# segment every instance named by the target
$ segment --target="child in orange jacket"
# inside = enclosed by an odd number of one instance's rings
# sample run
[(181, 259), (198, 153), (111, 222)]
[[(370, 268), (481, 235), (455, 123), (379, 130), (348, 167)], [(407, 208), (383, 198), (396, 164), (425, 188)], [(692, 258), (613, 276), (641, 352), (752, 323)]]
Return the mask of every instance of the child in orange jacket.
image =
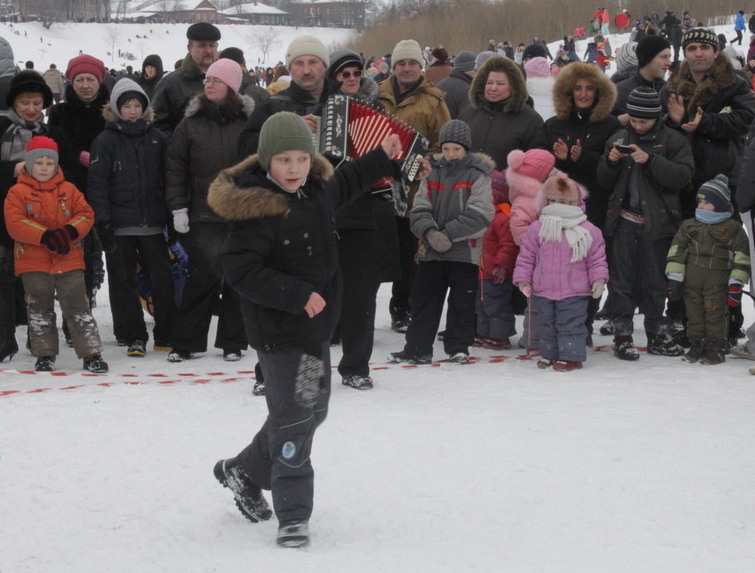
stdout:
[(25, 289), (28, 317), (30, 350), (37, 359), (35, 367), (36, 371), (53, 371), (59, 346), (54, 305), (56, 293), (66, 322), (69, 326), (74, 347), (86, 370), (97, 373), (107, 372), (108, 366), (101, 358), (102, 346), (97, 326), (89, 307), (84, 279), (84, 255), (82, 241), (94, 224), (94, 213), (79, 190), (71, 183), (66, 181), (62, 171), (58, 166), (58, 147), (56, 142), (48, 137), (36, 136), (31, 139), (26, 150), (25, 163), (18, 176), (17, 184), (10, 188), (5, 203), (4, 214), (8, 231), (15, 242), (14, 250), (15, 274), (21, 277)]

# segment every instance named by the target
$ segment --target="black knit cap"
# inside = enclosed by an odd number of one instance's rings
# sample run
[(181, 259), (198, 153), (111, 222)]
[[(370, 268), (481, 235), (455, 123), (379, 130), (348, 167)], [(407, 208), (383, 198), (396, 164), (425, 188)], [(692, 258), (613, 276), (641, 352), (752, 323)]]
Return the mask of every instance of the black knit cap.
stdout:
[(356, 66), (359, 70), (364, 70), (364, 60), (360, 54), (350, 49), (342, 49), (329, 54), (329, 58), (330, 64), (327, 71), (329, 77), (332, 77), (343, 69), (348, 66)]
[(657, 35), (647, 35), (638, 42), (636, 49), (636, 54), (638, 63), (638, 67), (642, 68), (648, 64), (663, 50), (670, 48), (670, 44), (664, 37)]
[(199, 22), (188, 27), (186, 35), (189, 40), (200, 41), (219, 41), (221, 37), (221, 34), (218, 28), (207, 22)]
[(662, 108), (660, 98), (658, 93), (650, 87), (645, 86), (641, 86), (632, 90), (628, 96), (627, 105), (627, 112), (630, 117), (645, 119), (656, 119), (661, 116)]
[(40, 93), (43, 97), (43, 108), (47, 108), (53, 104), (53, 95), (51, 89), (47, 85), (44, 79), (38, 72), (31, 70), (24, 70), (15, 75), (10, 82), (8, 92), (5, 99), (6, 104), (10, 110), (16, 98), (23, 93)]

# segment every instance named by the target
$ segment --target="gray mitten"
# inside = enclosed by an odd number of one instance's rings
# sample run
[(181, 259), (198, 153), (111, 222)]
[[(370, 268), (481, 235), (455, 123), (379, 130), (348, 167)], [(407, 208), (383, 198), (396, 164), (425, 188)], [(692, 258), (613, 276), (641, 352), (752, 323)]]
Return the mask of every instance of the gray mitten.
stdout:
[(314, 407), (319, 397), (321, 382), (324, 375), (324, 364), (322, 360), (308, 353), (303, 353), (299, 362), (295, 386), (295, 394), (294, 396), (296, 403), (305, 408), (309, 408)]
[(452, 248), (452, 243), (448, 236), (444, 233), (435, 229), (431, 229), (426, 232), (425, 237), (432, 248), (439, 253), (444, 253), (448, 251)]

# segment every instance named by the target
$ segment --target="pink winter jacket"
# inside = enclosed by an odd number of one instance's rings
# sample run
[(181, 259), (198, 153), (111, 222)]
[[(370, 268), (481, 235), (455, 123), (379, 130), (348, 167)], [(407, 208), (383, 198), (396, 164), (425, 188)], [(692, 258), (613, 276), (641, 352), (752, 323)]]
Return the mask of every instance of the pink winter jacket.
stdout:
[[(534, 178), (523, 175), (511, 169), (507, 169), (505, 173), (507, 182), (509, 186), (509, 200), (511, 204), (511, 232), (516, 244), (520, 245), (531, 223), (539, 217), (542, 206), (542, 193), (543, 183)], [(564, 177), (569, 176), (554, 168), (548, 176), (558, 175)]]
[(542, 240), (538, 235), (542, 224), (539, 219), (531, 224), (522, 242), (513, 277), (513, 283), (517, 285), (523, 282), (531, 283), (533, 295), (553, 300), (560, 300), (577, 296), (592, 296), (592, 283), (599, 279), (608, 280), (608, 269), (605, 252), (605, 244), (601, 231), (587, 220), (580, 225), (588, 230), (592, 237), (592, 244), (585, 258), (571, 263), (572, 250), (562, 233), (562, 238), (560, 242)]

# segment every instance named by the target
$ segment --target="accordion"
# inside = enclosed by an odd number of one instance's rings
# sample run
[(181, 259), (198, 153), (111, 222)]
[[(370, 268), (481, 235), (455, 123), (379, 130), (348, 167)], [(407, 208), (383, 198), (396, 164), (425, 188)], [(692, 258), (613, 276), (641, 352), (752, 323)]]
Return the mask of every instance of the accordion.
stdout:
[[(402, 162), (401, 170), (404, 177), (410, 182), (414, 180), (421, 165), (420, 161), (427, 152), (428, 140), (416, 131), (396, 118), (387, 115), (382, 111), (371, 105), (345, 95), (333, 95), (328, 99), (323, 108), (315, 144), (321, 154), (336, 166), (345, 161), (362, 156), (376, 147), (390, 134), (398, 134), (402, 150), (398, 159)], [(373, 193), (383, 193), (391, 190), (391, 178), (386, 178), (373, 186)]]

